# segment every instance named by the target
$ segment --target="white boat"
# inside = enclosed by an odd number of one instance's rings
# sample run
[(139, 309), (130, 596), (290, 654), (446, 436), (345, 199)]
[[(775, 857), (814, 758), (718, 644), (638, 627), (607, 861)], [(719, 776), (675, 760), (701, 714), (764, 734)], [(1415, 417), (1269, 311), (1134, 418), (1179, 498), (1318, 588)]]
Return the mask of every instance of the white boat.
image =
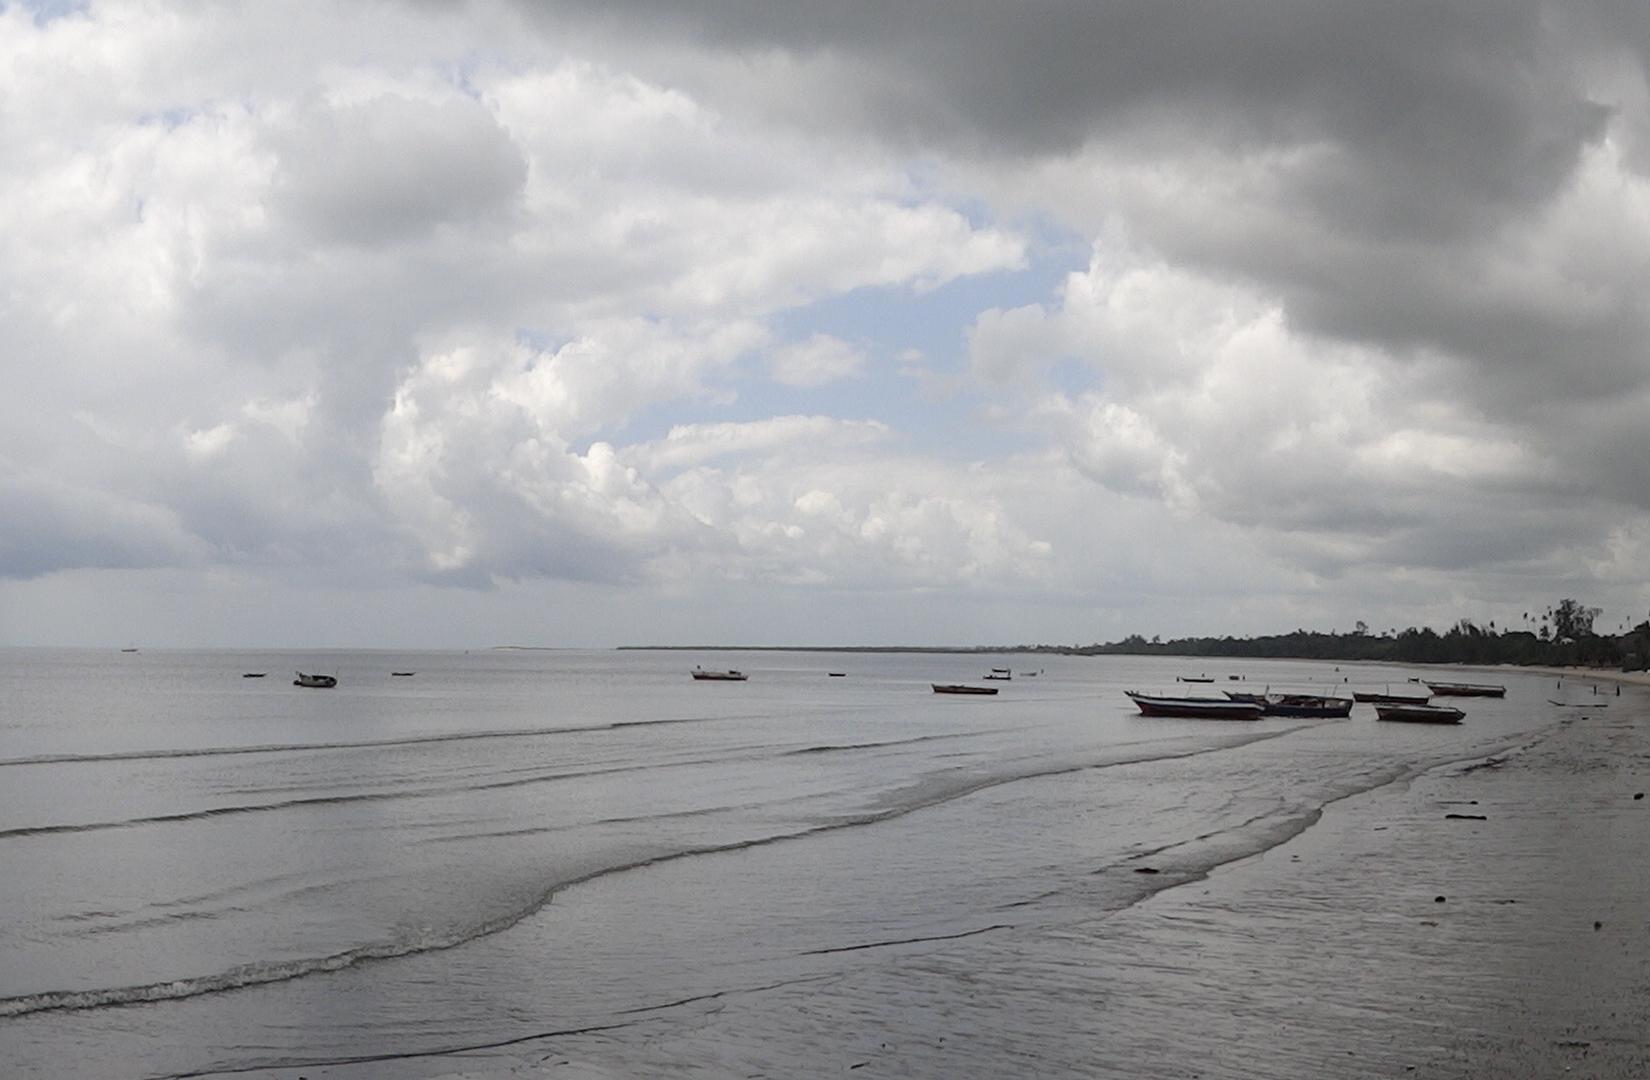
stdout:
[(1224, 698), (1185, 697), (1149, 695), (1127, 690), (1126, 693), (1144, 716), (1238, 720), (1259, 720), (1263, 714), (1263, 705), (1250, 701), (1238, 701)]
[(691, 673), (693, 679), (700, 681), (746, 681), (748, 676), (737, 670), (730, 669), (725, 671), (708, 671), (696, 666)]
[(295, 673), (296, 675), (293, 685), (301, 687), (318, 688), (333, 688), (338, 684), (335, 676), (320, 674), (306, 674), (300, 671)]

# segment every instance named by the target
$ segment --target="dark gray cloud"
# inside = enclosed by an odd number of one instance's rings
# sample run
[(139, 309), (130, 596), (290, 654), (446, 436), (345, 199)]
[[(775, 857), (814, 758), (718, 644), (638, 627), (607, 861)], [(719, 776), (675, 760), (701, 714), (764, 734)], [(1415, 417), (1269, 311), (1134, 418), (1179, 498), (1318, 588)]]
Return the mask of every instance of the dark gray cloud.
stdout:
[[(1251, 4), (1052, 1), (1027, 5), (923, 0), (893, 7), (864, 0), (822, 5), (773, 5), (754, 0), (561, 2), (526, 5), (540, 17), (593, 32), (620, 62), (650, 63), (731, 112), (759, 110), (789, 122), (837, 127), (1014, 171), (1020, 161), (1081, 155), (1103, 166), (1126, 160), (1148, 174), (1158, 168), (1216, 199), (1228, 172), (1272, 156), (1265, 182), (1252, 190), (1237, 184), (1229, 207), (1180, 207), (1176, 184), (1140, 194), (1095, 185), (1092, 212), (1066, 210), (1084, 230), (1116, 212), (1137, 238), (1181, 265), (1252, 283), (1282, 300), (1292, 325), (1330, 338), (1368, 343), (1396, 354), (1435, 351), (1466, 360), (1461, 379), (1490, 415), (1514, 416), (1558, 394), (1596, 399), (1626, 392), (1649, 378), (1640, 346), (1650, 329), (1640, 297), (1643, 268), (1556, 249), (1567, 237), (1521, 236), (1573, 186), (1583, 157), (1613, 130), (1626, 160), (1644, 160), (1643, 74), (1650, 51), (1650, 18), (1639, 5), (1608, 0), (1563, 5), (1539, 0), (1373, 3), (1282, 0)], [(756, 94), (729, 69), (776, 55), (786, 56), (771, 93)], [(1546, 271), (1540, 280), (1515, 281), (1520, 261)], [(702, 65), (706, 49), (729, 58), (724, 67)], [(683, 52), (702, 61), (670, 67)]]
[(377, 246), (417, 238), (435, 228), (506, 217), (520, 195), (528, 167), (520, 151), (485, 108), (473, 101), (421, 102), (384, 95), (360, 104), (337, 109), (315, 109), (286, 138), (276, 140), (281, 159), (277, 204), (291, 214), (315, 242)]
[(199, 564), (208, 546), (189, 533), (170, 510), (104, 492), (79, 488), (52, 479), (0, 473), (0, 520), (6, 523), (0, 534), (0, 578), (32, 578), (68, 568), (136, 568)]
[(756, 57), (772, 49), (836, 64), (845, 75), (829, 108), (857, 127), (868, 122), (892, 135), (991, 152), (1059, 154), (1114, 135), (1248, 149), (1330, 143), (1347, 151), (1340, 164), (1315, 178), (1320, 200), (1369, 195), (1371, 170), (1384, 182), (1353, 209), (1373, 227), (1456, 228), (1461, 211), (1519, 205), (1544, 196), (1567, 172), (1580, 145), (1597, 135), (1606, 109), (1589, 97), (1583, 61), (1600, 42), (1643, 39), (1643, 16), (1606, 5), (1555, 6), (1527, 0), (1489, 5), (1474, 2), (1381, 4), (1288, 0), (1252, 4), (1053, 1), (1019, 5), (925, 0), (892, 6), (867, 0), (817, 5), (776, 5), (754, 0), (622, 0), (528, 5), (624, 36), (643, 34)]

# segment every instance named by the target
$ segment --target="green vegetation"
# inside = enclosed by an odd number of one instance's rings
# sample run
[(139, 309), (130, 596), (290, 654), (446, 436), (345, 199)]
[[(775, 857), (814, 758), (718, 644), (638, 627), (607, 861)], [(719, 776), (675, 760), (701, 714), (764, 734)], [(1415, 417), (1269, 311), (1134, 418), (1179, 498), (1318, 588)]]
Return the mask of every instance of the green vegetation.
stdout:
[(1085, 645), (895, 646), (854, 646), (644, 645), (619, 648), (682, 651), (999, 654), (1032, 653), (1067, 655), (1163, 655), (1205, 657), (1278, 658), (1442, 664), (1572, 666), (1650, 670), (1650, 619), (1615, 635), (1594, 633), (1594, 623), (1601, 610), (1567, 598), (1537, 617), (1525, 612), (1519, 629), (1498, 628), (1493, 620), (1481, 627), (1464, 618), (1442, 634), (1425, 627), (1373, 632), (1360, 620), (1350, 633), (1297, 631), (1251, 638), (1201, 637), (1164, 640), (1134, 634), (1115, 642)]
[(1625, 632), (1612, 635), (1594, 633), (1594, 622), (1600, 611), (1567, 598), (1536, 619), (1526, 614), (1521, 629), (1498, 629), (1493, 621), (1482, 627), (1464, 619), (1441, 634), (1427, 627), (1373, 633), (1360, 621), (1350, 633), (1297, 631), (1252, 638), (1210, 637), (1161, 640), (1132, 635), (1116, 642), (1083, 646), (1038, 646), (1036, 650), (1084, 655), (1150, 655), (1289, 658), (1414, 663), (1493, 664), (1608, 667), (1634, 671), (1650, 668), (1650, 618)]

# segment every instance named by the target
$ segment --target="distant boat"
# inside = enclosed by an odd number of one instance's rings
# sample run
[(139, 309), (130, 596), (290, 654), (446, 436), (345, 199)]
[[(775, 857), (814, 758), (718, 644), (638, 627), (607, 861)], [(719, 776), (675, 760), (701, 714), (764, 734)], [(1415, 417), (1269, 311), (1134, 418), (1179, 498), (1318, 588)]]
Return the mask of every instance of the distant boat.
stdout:
[(1465, 715), (1461, 710), (1452, 707), (1426, 704), (1376, 704), (1377, 720), (1441, 724), (1459, 724)]
[(1548, 699), (1550, 704), (1559, 707), (1594, 709), (1599, 709), (1608, 707), (1607, 703), (1601, 702), (1569, 703)]
[(725, 671), (707, 671), (696, 666), (691, 673), (694, 680), (701, 681), (746, 681), (748, 676), (737, 670), (730, 669)]
[(247, 672), (242, 674), (242, 678), (264, 678), (266, 674), (265, 672)]
[(847, 673), (843, 672), (827, 672), (828, 677), (845, 677)]
[(1408, 694), (1385, 692), (1353, 692), (1354, 701), (1360, 703), (1383, 704), (1426, 704), (1431, 694)]
[(126, 653), (135, 653), (139, 651), (136, 647), (122, 647), (119, 652)]
[(1506, 690), (1504, 686), (1491, 684), (1481, 684), (1434, 682), (1422, 680), (1434, 696), (1505, 697)]
[(933, 692), (937, 694), (978, 695), (996, 695), (1000, 690), (995, 687), (980, 687), (961, 684), (931, 684)]
[(988, 680), (996, 680), (1003, 681), (1012, 679), (1012, 673), (1010, 669), (1006, 668), (992, 668), (990, 672), (981, 678)]
[(415, 672), (411, 671), (392, 671), (391, 675), (395, 677), (409, 677), (415, 675)]
[(1190, 677), (1182, 676), (1177, 676), (1177, 681), (1185, 683), (1212, 683), (1215, 681), (1213, 677), (1205, 676)]
[(1227, 698), (1181, 697), (1148, 695), (1126, 690), (1126, 693), (1144, 716), (1241, 720), (1259, 720), (1263, 714), (1263, 706), (1253, 702), (1234, 701)]
[(334, 688), (337, 684), (337, 678), (331, 675), (307, 674), (297, 671), (293, 685), (302, 687), (317, 688)]

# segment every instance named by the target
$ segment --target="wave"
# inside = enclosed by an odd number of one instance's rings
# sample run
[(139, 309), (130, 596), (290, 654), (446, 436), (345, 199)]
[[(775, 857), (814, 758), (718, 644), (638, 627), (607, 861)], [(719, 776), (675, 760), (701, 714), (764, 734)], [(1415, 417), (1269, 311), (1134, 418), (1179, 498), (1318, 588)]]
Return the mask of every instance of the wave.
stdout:
[[(497, 790), (597, 776), (714, 764), (729, 760), (732, 754), (768, 751), (771, 746), (754, 744), (722, 751), (717, 757), (621, 765), (599, 768), (535, 774), (468, 784), (453, 784), (407, 789), (310, 796), (222, 806), (121, 819), (0, 828), (0, 840), (48, 835), (85, 833), (152, 825), (207, 820), (223, 816), (365, 802), (426, 798), (473, 792)], [(974, 733), (923, 736), (886, 742), (813, 747), (783, 751), (779, 756), (788, 756), (904, 745), (928, 741), (971, 737)], [(669, 721), (623, 722), (601, 728), (553, 729), (558, 732), (576, 730), (587, 731), (644, 724), (688, 722), (673, 719)], [(350, 747), (384, 745), (372, 743), (351, 743)]]
[[(1215, 744), (1157, 753), (1143, 752), (1075, 763), (1028, 762), (1026, 767), (980, 776), (964, 777), (949, 773), (935, 781), (905, 789), (903, 799), (886, 798), (881, 805), (797, 830), (671, 850), (622, 862), (549, 884), (540, 894), (517, 908), (494, 918), (445, 933), (374, 943), (321, 957), (242, 965), (216, 974), (123, 987), (45, 992), (0, 999), (0, 1018), (57, 1010), (79, 1010), (183, 999), (344, 970), (359, 964), (445, 950), (509, 929), (544, 908), (559, 893), (596, 879), (695, 857), (742, 851), (884, 822), (1002, 785), (1096, 769), (1182, 758), (1262, 742), (1313, 726), (1304, 726), (1228, 737)], [(47, 826), (45, 830), (62, 831), (75, 826)], [(173, 816), (157, 816), (156, 820), (170, 820)]]
[(34, 755), (0, 760), (0, 768), (60, 764), (84, 764), (206, 757), (370, 749), (482, 740), (547, 737), (568, 734), (582, 734), (631, 728), (719, 722), (731, 719), (723, 716), (701, 716), (619, 721), (588, 725), (446, 733), (390, 739), (308, 743), (269, 744), (119, 751), (104, 753)]
[(902, 739), (840, 744), (824, 744), (800, 748), (788, 751), (785, 756), (792, 756), (897, 747), (924, 743), (978, 737), (986, 732), (962, 732), (919, 736)]
[(470, 784), (304, 797), (257, 803), (227, 805), (166, 814), (148, 815), (125, 819), (15, 827), (0, 830), (0, 840), (46, 835), (84, 833), (138, 827), (148, 825), (209, 820), (217, 817), (313, 807), (436, 797), (473, 792), (504, 789), (605, 775), (712, 764), (727, 759), (720, 757), (673, 762), (638, 764), (559, 772)]

